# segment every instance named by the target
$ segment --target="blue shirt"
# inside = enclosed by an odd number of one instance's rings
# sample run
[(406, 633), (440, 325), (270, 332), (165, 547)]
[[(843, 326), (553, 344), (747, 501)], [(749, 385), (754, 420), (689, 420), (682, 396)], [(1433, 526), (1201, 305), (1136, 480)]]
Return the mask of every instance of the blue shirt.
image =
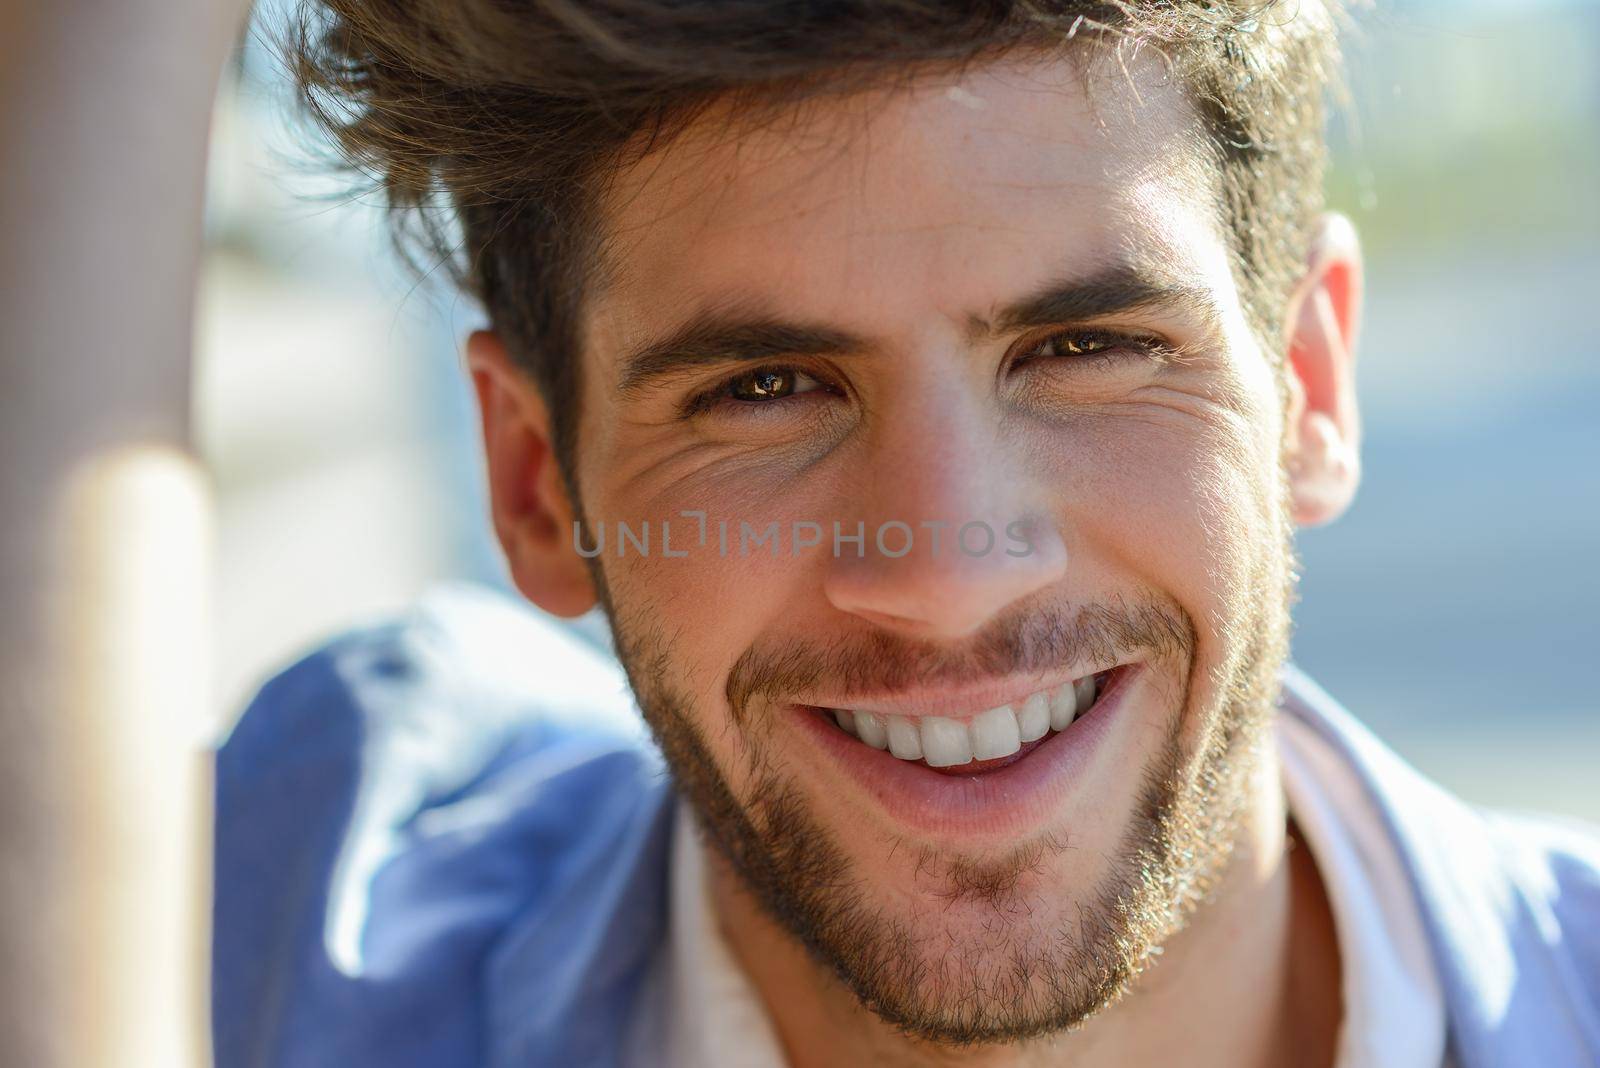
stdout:
[[(613, 1064), (666, 931), (667, 870), (675, 793), (659, 756), (648, 742), (615, 662), (553, 623), (490, 592), (454, 586), (427, 597), (406, 618), (341, 637), (288, 669), (263, 687), (218, 755), (213, 983), (214, 1042), (217, 1068), (435, 1068)], [(1480, 811), (1449, 795), (1405, 764), (1304, 675), (1289, 667), (1281, 711), (1322, 734), (1368, 790), (1407, 868), (1445, 993), (1452, 1062), (1464, 1066), (1600, 1066), (1600, 840), (1589, 827)]]

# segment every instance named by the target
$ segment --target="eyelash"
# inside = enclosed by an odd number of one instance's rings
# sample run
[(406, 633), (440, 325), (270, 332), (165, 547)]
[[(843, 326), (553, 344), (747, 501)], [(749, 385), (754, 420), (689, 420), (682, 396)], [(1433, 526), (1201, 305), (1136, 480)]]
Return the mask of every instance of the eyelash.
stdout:
[[(687, 398), (681, 408), (686, 418), (705, 414), (719, 407), (727, 406), (755, 416), (760, 409), (786, 408), (795, 403), (809, 403), (812, 392), (838, 396), (839, 391), (819, 375), (791, 366), (776, 364), (740, 371)], [(1095, 370), (1106, 370), (1131, 357), (1159, 357), (1171, 351), (1171, 346), (1161, 338), (1101, 329), (1072, 328), (1053, 331), (1040, 339), (1012, 362), (1012, 366), (1037, 360), (1069, 360), (1077, 365), (1087, 363)], [(735, 383), (759, 373), (804, 374), (818, 381), (823, 388), (761, 402), (738, 400), (728, 395)], [(1067, 339), (1105, 343), (1105, 347), (1090, 353), (1043, 356), (1036, 355), (1049, 344)]]
[[(1073, 328), (1055, 331), (1044, 336), (1013, 361), (1013, 365), (1039, 360), (1067, 360), (1076, 364), (1089, 363), (1094, 370), (1108, 369), (1130, 357), (1150, 359), (1164, 356), (1172, 351), (1170, 344), (1155, 336), (1130, 334), (1112, 330)], [(1047, 345), (1067, 339), (1078, 341), (1091, 341), (1106, 346), (1090, 353), (1074, 354), (1037, 355)]]
[[(707, 388), (688, 397), (681, 406), (684, 417), (691, 417), (704, 414), (724, 406), (758, 418), (762, 409), (784, 409), (795, 403), (809, 403), (812, 394), (837, 395), (840, 391), (819, 374), (790, 365), (774, 364), (747, 369), (723, 378)], [(728, 395), (737, 382), (762, 373), (804, 375), (816, 381), (821, 388), (760, 402), (740, 400)]]

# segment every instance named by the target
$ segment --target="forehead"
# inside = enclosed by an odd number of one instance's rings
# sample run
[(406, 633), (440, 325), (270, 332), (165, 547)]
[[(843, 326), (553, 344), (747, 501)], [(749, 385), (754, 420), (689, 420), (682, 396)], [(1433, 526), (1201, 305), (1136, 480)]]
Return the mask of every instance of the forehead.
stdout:
[(1183, 92), (1148, 55), (1088, 82), (1073, 55), (1020, 53), (954, 73), (930, 74), (905, 86), (812, 100), (746, 130), (714, 108), (674, 139), (618, 174), (602, 206), (605, 280), (585, 304), (586, 336), (602, 367), (626, 349), (700, 312), (737, 306), (832, 323), (865, 335), (912, 344), (936, 331), (957, 329), (1047, 277), (1148, 262), (1210, 288), (1232, 288), (1212, 174), (1201, 159), (1199, 126)]

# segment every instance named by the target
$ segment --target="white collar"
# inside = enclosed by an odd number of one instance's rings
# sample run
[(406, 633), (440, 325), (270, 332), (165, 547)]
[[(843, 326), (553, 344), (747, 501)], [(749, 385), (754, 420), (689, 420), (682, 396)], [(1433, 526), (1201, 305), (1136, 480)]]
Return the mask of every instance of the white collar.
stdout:
[(670, 913), (667, 955), (669, 960), (664, 1023), (666, 1059), (660, 1063), (673, 1068), (697, 1068), (709, 1065), (731, 1068), (785, 1068), (780, 1045), (760, 997), (728, 947), (714, 914), (699, 828), (689, 803), (679, 796), (676, 800), (670, 864)]
[(1328, 895), (1335, 922), (1341, 965), (1344, 1009), (1336, 1068), (1436, 1068), (1444, 1059), (1446, 1022), (1443, 994), (1427, 940), (1423, 916), (1400, 855), (1381, 816), (1356, 773), (1316, 731), (1296, 717), (1280, 714), (1277, 718), (1281, 778), (1290, 810), (1314, 857)]
[[(1405, 876), (1402, 861), (1379, 816), (1352, 770), (1313, 732), (1289, 715), (1277, 716), (1282, 780), (1289, 808), (1317, 862), (1334, 913), (1341, 963), (1344, 1009), (1335, 1068), (1439, 1068), (1445, 1057), (1445, 1014), (1443, 998), (1426, 939), (1420, 907)], [(669, 935), (654, 980), (656, 1008), (639, 1022), (655, 1041), (635, 1042), (635, 1049), (651, 1049), (648, 1063), (683, 1068), (714, 1064), (731, 1068), (785, 1068), (781, 1048), (761, 999), (726, 944), (713, 911), (698, 828), (688, 802), (677, 799), (671, 851)]]

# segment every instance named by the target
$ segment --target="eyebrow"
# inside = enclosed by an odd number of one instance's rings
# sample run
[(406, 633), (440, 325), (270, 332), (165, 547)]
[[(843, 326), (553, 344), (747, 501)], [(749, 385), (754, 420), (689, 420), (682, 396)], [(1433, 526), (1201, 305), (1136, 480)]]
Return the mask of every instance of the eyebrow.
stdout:
[(623, 356), (619, 392), (625, 395), (637, 394), (659, 380), (710, 365), (759, 362), (780, 357), (841, 355), (871, 349), (871, 342), (857, 334), (820, 324), (784, 320), (764, 312), (740, 310), (744, 306), (736, 304), (697, 315), (665, 337), (647, 343)]
[(1066, 278), (1048, 282), (1029, 295), (998, 310), (992, 322), (980, 316), (968, 317), (969, 335), (973, 341), (1038, 327), (1095, 320), (1135, 310), (1162, 310), (1190, 317), (1200, 331), (1210, 336), (1221, 333), (1223, 316), (1210, 290), (1175, 277), (1163, 268), (1127, 265), (1120, 265), (1087, 277)]
[[(781, 318), (751, 299), (733, 299), (695, 315), (668, 334), (631, 349), (621, 358), (619, 393), (635, 396), (660, 381), (712, 365), (760, 363), (782, 357), (847, 355), (871, 352), (880, 345), (868, 337), (826, 324)], [(1154, 267), (1121, 264), (1086, 276), (1072, 276), (1047, 282), (1029, 294), (992, 312), (992, 317), (970, 314), (966, 323), (969, 341), (974, 342), (1032, 328), (1092, 321), (1135, 310), (1165, 310), (1188, 317), (1208, 338), (1221, 334), (1222, 313), (1210, 292)]]

